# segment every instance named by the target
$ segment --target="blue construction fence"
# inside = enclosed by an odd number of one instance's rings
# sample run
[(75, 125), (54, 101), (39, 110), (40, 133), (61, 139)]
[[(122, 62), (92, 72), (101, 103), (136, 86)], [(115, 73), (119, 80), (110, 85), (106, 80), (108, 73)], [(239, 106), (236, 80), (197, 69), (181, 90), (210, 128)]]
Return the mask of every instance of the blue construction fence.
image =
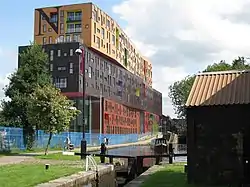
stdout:
[[(137, 142), (142, 136), (146, 136), (150, 134), (149, 133), (141, 134), (105, 134), (89, 133), (85, 133), (85, 137), (88, 146), (99, 146), (103, 141), (106, 136), (109, 140), (109, 145), (128, 143)], [(24, 143), (23, 140), (23, 129), (21, 128), (3, 127), (0, 126), (0, 150), (3, 149), (3, 145), (8, 145), (8, 149), (21, 149), (19, 150), (25, 149)], [(76, 147), (80, 147), (80, 145), (82, 138), (82, 133), (80, 132), (65, 132), (58, 134), (54, 134), (51, 140), (50, 147), (51, 148), (63, 148), (65, 145), (65, 141), (67, 137), (69, 137), (72, 144)], [(43, 131), (39, 129), (36, 133), (34, 148), (42, 148), (46, 147), (49, 138), (49, 134), (47, 134)]]

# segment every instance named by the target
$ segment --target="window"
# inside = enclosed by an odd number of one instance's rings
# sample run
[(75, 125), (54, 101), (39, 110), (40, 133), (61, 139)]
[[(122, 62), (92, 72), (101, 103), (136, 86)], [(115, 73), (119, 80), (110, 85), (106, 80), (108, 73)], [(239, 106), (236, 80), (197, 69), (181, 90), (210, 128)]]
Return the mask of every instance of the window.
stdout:
[(70, 35), (66, 35), (66, 42), (70, 42), (71, 40), (71, 39)]
[(70, 20), (74, 20), (74, 12), (67, 12), (67, 20), (72, 21)]
[(63, 17), (64, 15), (64, 10), (60, 10), (60, 17)]
[(54, 51), (52, 49), (50, 52), (50, 61), (53, 61)]
[(56, 78), (55, 85), (57, 88), (66, 88), (67, 86), (67, 78)]
[(102, 39), (106, 38), (105, 37), (105, 32), (104, 28), (101, 28)]
[(75, 24), (69, 23), (71, 24), (67, 24), (67, 33), (81, 32), (82, 30), (82, 25), (80, 24)]
[(67, 24), (67, 33), (70, 33), (74, 32), (75, 24)]
[(61, 50), (58, 50), (57, 52), (57, 56), (60, 57), (61, 55)]
[(46, 37), (43, 37), (43, 45), (47, 44), (46, 43)]
[(73, 56), (73, 49), (70, 49), (70, 56)]
[(89, 66), (88, 71), (89, 78), (92, 78), (92, 68), (93, 67)]
[(64, 42), (64, 37), (65, 36), (61, 35), (59, 37), (59, 42)]
[(58, 67), (58, 69), (57, 67), (58, 71), (65, 71), (66, 69), (66, 67)]
[(64, 24), (62, 22), (60, 25), (60, 34), (63, 34), (64, 32)]
[(53, 64), (50, 64), (50, 71), (53, 71)]
[(82, 18), (82, 12), (80, 10), (79, 12), (75, 12), (75, 20), (81, 20)]
[(52, 32), (52, 28), (49, 28), (48, 31), (51, 32)]
[(94, 33), (96, 33), (96, 23), (94, 23)]
[(49, 44), (52, 44), (52, 36), (50, 36), (49, 39)]
[(75, 32), (81, 32), (82, 31), (82, 27), (81, 24), (75, 24)]
[(97, 47), (100, 48), (100, 38), (98, 37), (96, 37), (97, 41)]
[(43, 32), (45, 33), (47, 31), (47, 27), (45, 23), (43, 26)]
[(41, 16), (41, 19), (44, 20), (45, 20), (45, 18), (42, 14)]
[(107, 28), (110, 28), (110, 20), (107, 20)]
[(70, 68), (69, 73), (72, 74), (73, 74), (73, 63), (71, 61), (70, 66)]
[(81, 34), (74, 34), (73, 37), (73, 41), (77, 42), (81, 41)]
[(112, 35), (112, 44), (115, 45), (115, 37), (116, 36)]
[(50, 20), (50, 22), (55, 23), (58, 21), (58, 17), (57, 13), (53, 14), (52, 13)]
[(82, 12), (80, 11), (76, 12), (68, 12), (67, 15), (67, 20), (70, 21), (80, 21), (82, 18)]

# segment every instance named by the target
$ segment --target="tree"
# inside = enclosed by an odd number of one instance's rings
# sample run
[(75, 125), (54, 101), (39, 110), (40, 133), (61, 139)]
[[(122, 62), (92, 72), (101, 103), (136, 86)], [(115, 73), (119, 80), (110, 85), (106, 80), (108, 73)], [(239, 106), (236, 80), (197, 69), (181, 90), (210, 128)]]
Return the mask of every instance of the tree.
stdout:
[(31, 150), (33, 145), (34, 139), (34, 127), (28, 122), (27, 115), (27, 104), (29, 100), (29, 96), (35, 89), (39, 84), (40, 86), (50, 84), (51, 78), (48, 68), (49, 67), (47, 54), (43, 52), (42, 46), (30, 43), (32, 44), (23, 52), (19, 56), (19, 64), (20, 66), (17, 71), (12, 74), (9, 78), (10, 82), (8, 86), (5, 89), (5, 95), (10, 98), (10, 101), (3, 101), (2, 104), (3, 111), (2, 112), (3, 116), (10, 121), (14, 122), (21, 125), (23, 127), (23, 131), (24, 143), (27, 149)]
[(42, 87), (38, 86), (33, 93), (29, 96), (29, 100), (27, 110), (27, 114), (29, 123), (36, 126), (40, 129), (44, 131), (49, 134), (49, 139), (45, 151), (45, 156), (48, 152), (48, 150), (53, 134), (62, 132), (68, 129), (71, 121), (81, 112), (73, 107), (74, 103), (61, 94), (60, 90), (56, 88), (52, 85), (47, 85)]
[(169, 96), (171, 99), (174, 106), (175, 113), (177, 114), (179, 118), (181, 118), (185, 116), (185, 102), (186, 102), (190, 91), (194, 81), (195, 76), (189, 76), (180, 81), (174, 82), (174, 84), (169, 86)]
[[(195, 76), (191, 75), (192, 76), (188, 76), (181, 80), (173, 83), (169, 88), (169, 96), (172, 101), (173, 106), (178, 118), (185, 118), (186, 114), (185, 108), (185, 104), (187, 100), (193, 84)], [(250, 69), (250, 65), (246, 63), (246, 61), (244, 57), (238, 57), (237, 59), (233, 60), (232, 64), (228, 64), (223, 60), (222, 59), (219, 63), (215, 63), (211, 65), (208, 65), (206, 69), (203, 72), (226, 71), (229, 70), (241, 70)]]

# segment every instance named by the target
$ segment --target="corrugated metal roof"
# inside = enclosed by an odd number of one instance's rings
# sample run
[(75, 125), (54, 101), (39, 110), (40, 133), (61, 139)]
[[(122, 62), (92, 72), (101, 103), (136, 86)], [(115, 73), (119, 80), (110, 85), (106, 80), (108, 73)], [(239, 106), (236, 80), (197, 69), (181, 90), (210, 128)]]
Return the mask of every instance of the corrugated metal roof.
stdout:
[(250, 71), (222, 71), (220, 72), (216, 72), (202, 73), (197, 75), (189, 95), (186, 105), (187, 107), (198, 106), (224, 105), (241, 104), (250, 104)]

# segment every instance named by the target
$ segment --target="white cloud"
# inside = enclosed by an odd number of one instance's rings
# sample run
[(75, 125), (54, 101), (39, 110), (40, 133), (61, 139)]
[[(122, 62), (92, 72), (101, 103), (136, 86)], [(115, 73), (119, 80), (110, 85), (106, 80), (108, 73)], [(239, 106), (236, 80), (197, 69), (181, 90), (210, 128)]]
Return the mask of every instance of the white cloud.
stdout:
[(17, 51), (15, 50), (4, 48), (0, 46), (0, 67), (1, 65), (0, 72), (0, 102), (2, 99), (6, 100), (7, 98), (5, 97), (4, 90), (5, 86), (9, 84), (9, 80), (8, 78), (11, 73), (13, 73), (13, 72), (17, 66)]
[[(141, 51), (152, 60), (153, 68), (154, 86), (162, 92), (164, 97), (163, 113), (169, 115), (173, 116), (173, 110), (168, 96), (168, 86), (175, 81), (182, 78), (189, 73), (193, 73), (203, 69), (206, 65), (223, 60), (229, 61), (238, 56), (250, 56), (250, 18), (245, 16), (250, 8), (250, 0), (180, 0), (125, 0), (119, 4), (113, 7), (113, 11), (119, 15), (121, 19), (125, 20), (128, 23), (125, 29), (127, 33)], [(240, 20), (244, 17), (244, 21)]]

